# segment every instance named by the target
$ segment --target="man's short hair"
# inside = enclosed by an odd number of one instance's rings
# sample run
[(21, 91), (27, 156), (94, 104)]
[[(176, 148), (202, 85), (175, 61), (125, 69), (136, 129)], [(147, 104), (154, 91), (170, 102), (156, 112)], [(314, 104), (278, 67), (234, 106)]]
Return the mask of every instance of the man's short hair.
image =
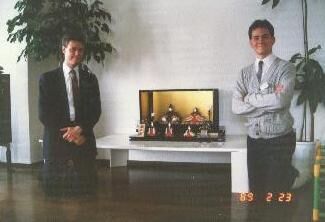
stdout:
[(86, 43), (86, 41), (84, 35), (78, 32), (70, 32), (72, 33), (67, 33), (62, 36), (61, 43), (62, 46), (66, 47), (70, 41), (76, 41), (81, 42), (84, 46)]
[(267, 20), (266, 19), (264, 20), (255, 20), (250, 26), (248, 31), (249, 39), (253, 38), (252, 37), (252, 33), (254, 29), (255, 30), (257, 28), (264, 28), (268, 29), (268, 30), (272, 37), (274, 37), (274, 28), (272, 24)]

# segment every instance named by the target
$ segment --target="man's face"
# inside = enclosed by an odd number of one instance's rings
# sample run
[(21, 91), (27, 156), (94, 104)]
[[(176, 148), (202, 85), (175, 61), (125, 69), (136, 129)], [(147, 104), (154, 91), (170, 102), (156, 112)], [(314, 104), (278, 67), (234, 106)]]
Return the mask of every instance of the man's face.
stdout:
[(71, 68), (73, 68), (80, 64), (82, 62), (84, 54), (84, 46), (82, 42), (71, 40), (67, 45), (62, 47), (62, 52), (64, 55), (64, 62)]
[(258, 58), (264, 58), (270, 54), (272, 53), (272, 47), (275, 41), (275, 38), (271, 36), (271, 35), (268, 29), (264, 28), (257, 28), (252, 31), (252, 36), (250, 40), (250, 44), (251, 46), (254, 50)]

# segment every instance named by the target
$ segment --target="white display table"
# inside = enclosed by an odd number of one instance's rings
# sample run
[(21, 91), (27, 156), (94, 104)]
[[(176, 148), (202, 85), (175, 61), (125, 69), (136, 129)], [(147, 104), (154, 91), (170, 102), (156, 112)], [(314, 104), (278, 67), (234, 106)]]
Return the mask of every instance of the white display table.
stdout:
[(201, 152), (210, 153), (228, 153), (231, 157), (231, 178), (232, 188), (231, 186), (232, 193), (239, 193), (248, 192), (247, 156), (246, 141), (246, 136), (241, 136), (227, 135), (226, 142), (222, 143), (214, 142), (207, 143), (191, 142), (180, 142), (158, 141), (129, 141), (128, 135), (110, 135), (96, 139), (98, 149), (108, 149), (111, 157), (110, 162), (110, 167), (114, 167), (127, 166), (127, 162), (129, 157), (129, 150), (154, 151), (179, 152), (190, 152), (197, 153)]

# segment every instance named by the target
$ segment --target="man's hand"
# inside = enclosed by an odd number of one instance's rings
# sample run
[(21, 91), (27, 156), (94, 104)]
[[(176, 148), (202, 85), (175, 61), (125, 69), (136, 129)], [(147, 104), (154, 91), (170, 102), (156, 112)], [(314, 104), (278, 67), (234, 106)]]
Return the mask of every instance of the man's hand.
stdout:
[(62, 136), (64, 140), (69, 141), (67, 142), (72, 142), (79, 146), (80, 145), (84, 144), (86, 140), (84, 136), (81, 135), (82, 131), (82, 130), (80, 126), (77, 126), (73, 127), (66, 127), (59, 130), (62, 132), (64, 132), (63, 136)]
[(82, 135), (81, 135), (74, 140), (72, 141), (78, 146), (82, 145), (86, 142), (86, 138)]

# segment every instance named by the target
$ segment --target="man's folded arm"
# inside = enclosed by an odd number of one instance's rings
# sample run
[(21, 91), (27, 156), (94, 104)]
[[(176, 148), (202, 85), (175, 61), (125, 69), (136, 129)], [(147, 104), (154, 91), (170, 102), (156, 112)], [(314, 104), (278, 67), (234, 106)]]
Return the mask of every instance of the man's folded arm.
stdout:
[(241, 77), (236, 83), (233, 91), (232, 102), (232, 112), (236, 114), (245, 116), (246, 117), (257, 117), (263, 114), (264, 112), (263, 110), (259, 109), (258, 109), (250, 104), (245, 102), (244, 99), (247, 94), (247, 90), (246, 90), (244, 85), (242, 75)]
[(290, 106), (291, 100), (294, 92), (295, 78), (295, 68), (292, 64), (288, 64), (288, 66), (282, 74), (281, 78), (278, 84), (274, 86), (273, 92), (267, 94), (257, 93), (253, 93), (245, 96), (244, 101), (249, 104), (256, 108), (260, 108), (265, 110), (269, 112), (273, 112), (284, 108)]

